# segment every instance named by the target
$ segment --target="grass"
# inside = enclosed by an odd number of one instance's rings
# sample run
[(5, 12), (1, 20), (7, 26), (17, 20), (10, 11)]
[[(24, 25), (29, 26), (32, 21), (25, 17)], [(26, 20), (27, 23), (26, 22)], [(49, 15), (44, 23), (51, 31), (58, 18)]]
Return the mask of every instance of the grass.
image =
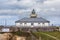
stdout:
[[(34, 35), (39, 38), (40, 36), (41, 38), (41, 40), (56, 40), (54, 39), (53, 38), (43, 34), (41, 33), (45, 33), (55, 37), (59, 39), (60, 40), (60, 32), (56, 31), (52, 32), (33, 32), (33, 36)], [(25, 32), (17, 31), (18, 32), (13, 32), (14, 35), (23, 36), (29, 36), (30, 34)]]
[(56, 32), (58, 31), (54, 32), (43, 32), (46, 33), (55, 37), (59, 39), (60, 39), (60, 32)]
[[(42, 40), (56, 40), (46, 35), (42, 34), (42, 32), (40, 32), (34, 32), (35, 35), (39, 37), (40, 36)], [(60, 32), (56, 32), (58, 31), (54, 32), (43, 32), (44, 33), (48, 34), (57, 38), (60, 40)]]
[[(56, 40), (52, 38), (42, 34), (42, 32), (35, 32), (32, 34), (39, 38), (40, 36), (42, 40)], [(18, 32), (13, 32), (14, 35), (23, 36), (29, 36), (29, 34), (25, 32), (17, 31)]]

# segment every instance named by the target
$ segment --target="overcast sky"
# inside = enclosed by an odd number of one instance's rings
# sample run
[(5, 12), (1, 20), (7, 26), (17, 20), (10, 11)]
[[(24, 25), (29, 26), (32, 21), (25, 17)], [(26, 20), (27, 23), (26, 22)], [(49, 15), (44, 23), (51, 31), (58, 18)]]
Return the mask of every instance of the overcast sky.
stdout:
[(60, 0), (0, 0), (0, 21), (1, 19), (0, 24), (1, 26), (3, 23), (3, 26), (6, 19), (7, 21), (7, 25), (14, 25), (15, 23), (14, 24), (15, 21), (24, 17), (29, 17), (30, 12), (31, 14), (32, 9), (36, 9), (35, 10), (38, 15), (38, 17), (42, 17), (50, 21), (52, 25), (53, 24), (56, 25), (60, 25)]

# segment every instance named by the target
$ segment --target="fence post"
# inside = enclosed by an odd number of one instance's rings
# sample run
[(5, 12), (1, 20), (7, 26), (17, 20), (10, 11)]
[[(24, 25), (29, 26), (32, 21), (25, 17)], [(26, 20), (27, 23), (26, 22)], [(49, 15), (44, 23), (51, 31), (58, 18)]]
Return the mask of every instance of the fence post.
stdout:
[(41, 40), (41, 37), (39, 37), (39, 40)]

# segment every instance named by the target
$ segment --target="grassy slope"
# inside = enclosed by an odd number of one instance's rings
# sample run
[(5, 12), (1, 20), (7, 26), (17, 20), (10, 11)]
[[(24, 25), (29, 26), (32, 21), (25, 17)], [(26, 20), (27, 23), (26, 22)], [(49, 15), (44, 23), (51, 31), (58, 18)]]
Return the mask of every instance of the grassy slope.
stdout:
[[(32, 33), (38, 37), (40, 36), (42, 40), (56, 40), (46, 35), (43, 35), (42, 32), (36, 32)], [(44, 33), (57, 37), (59, 40), (60, 38), (60, 32), (43, 32)], [(25, 32), (17, 32), (12, 34), (20, 35), (24, 35), (23, 34), (26, 36)], [(28, 35), (27, 34), (27, 36), (28, 36)]]
[[(41, 36), (41, 39), (44, 40), (56, 40), (48, 36), (41, 34), (43, 33), (41, 32), (35, 32), (34, 34), (38, 36)], [(60, 32), (42, 32), (45, 33), (46, 33), (53, 36), (58, 37), (56, 38), (60, 39)]]
[(58, 37), (56, 38), (60, 39), (60, 32), (43, 32), (53, 36)]

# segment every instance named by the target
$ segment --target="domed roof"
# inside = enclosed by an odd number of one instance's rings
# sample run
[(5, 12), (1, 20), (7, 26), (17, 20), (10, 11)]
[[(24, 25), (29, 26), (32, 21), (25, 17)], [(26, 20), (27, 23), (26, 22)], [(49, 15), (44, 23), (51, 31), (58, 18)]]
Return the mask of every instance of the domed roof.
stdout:
[(37, 16), (37, 15), (34, 9), (33, 9), (31, 14), (30, 17), (31, 18), (36, 18)]

